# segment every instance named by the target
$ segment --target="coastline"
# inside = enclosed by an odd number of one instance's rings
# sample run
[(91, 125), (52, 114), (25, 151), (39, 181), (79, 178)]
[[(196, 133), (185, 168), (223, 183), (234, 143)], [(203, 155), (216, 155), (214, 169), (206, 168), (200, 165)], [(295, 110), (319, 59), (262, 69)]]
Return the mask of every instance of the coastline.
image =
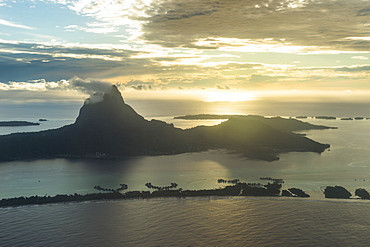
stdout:
[[(218, 183), (223, 184), (231, 184), (222, 188), (193, 190), (173, 189), (178, 186), (177, 183), (171, 183), (171, 186), (159, 187), (146, 182), (146, 186), (150, 189), (156, 189), (153, 191), (135, 191), (121, 192), (129, 187), (125, 184), (120, 184), (120, 188), (114, 189), (104, 188), (98, 185), (93, 188), (105, 192), (82, 194), (75, 193), (73, 194), (58, 194), (54, 196), (47, 195), (43, 196), (38, 195), (27, 197), (19, 196), (21, 197), (5, 198), (0, 200), (0, 208), (16, 207), (30, 205), (38, 205), (73, 202), (98, 201), (136, 199), (169, 198), (185, 198), (222, 196), (231, 197), (272, 197), (279, 198), (283, 197), (294, 198), (309, 198), (310, 196), (300, 189), (296, 188), (281, 189), (284, 183), (284, 179), (276, 179), (269, 177), (261, 177), (260, 180), (269, 180), (268, 184), (239, 182), (239, 179), (228, 180), (218, 179)], [(363, 188), (356, 189), (355, 195), (359, 198), (353, 198), (351, 193), (341, 186), (327, 186), (322, 191), (326, 199), (353, 199), (370, 200), (370, 194)]]
[[(223, 188), (215, 189), (187, 190), (166, 188), (167, 187), (157, 187), (158, 189), (154, 191), (129, 191), (124, 193), (120, 192), (128, 186), (122, 183), (121, 188), (115, 189), (105, 189), (99, 186), (95, 186), (95, 189), (109, 191), (106, 193), (96, 193), (84, 194), (84, 195), (75, 193), (70, 195), (40, 196), (20, 197), (8, 198), (0, 200), (0, 208), (5, 207), (11, 207), (29, 205), (38, 205), (54, 203), (71, 202), (81, 201), (104, 200), (129, 199), (149, 198), (168, 197), (175, 197), (179, 198), (188, 197), (211, 196), (280, 196), (282, 184), (275, 182), (264, 185), (257, 183), (242, 183), (231, 181), (234, 185), (228, 185)], [(174, 185), (177, 187), (177, 183), (171, 183)], [(228, 182), (225, 179), (223, 183)], [(149, 186), (152, 188), (157, 186)]]
[[(20, 197), (5, 199), (0, 200), (0, 208), (12, 208), (26, 206), (41, 205), (58, 204), (65, 203), (96, 202), (104, 201), (125, 200), (135, 199), (136, 200), (140, 199), (171, 198), (183, 199), (188, 198), (202, 198), (200, 197), (208, 198), (215, 197), (219, 198), (224, 197), (252, 197), (258, 198), (262, 197), (271, 198), (283, 198), (283, 196), (247, 196), (225, 195), (182, 195), (176, 196), (172, 195), (144, 196), (145, 195), (137, 196), (125, 196), (121, 194), (117, 196), (112, 193), (92, 193), (90, 194), (80, 195), (76, 197), (75, 195), (59, 195), (51, 197), (52, 196), (38, 196), (24, 197)], [(20, 198), (24, 202), (20, 203), (13, 203), (12, 200), (19, 200)], [(36, 197), (38, 201), (34, 201)], [(10, 203), (3, 202), (5, 201)]]
[(37, 126), (41, 124), (39, 123), (31, 122), (27, 121), (0, 121), (0, 127), (16, 127), (33, 126)]
[[(280, 195), (276, 196), (251, 196), (229, 195), (183, 195), (179, 196), (169, 195), (147, 196), (143, 195), (139, 196), (125, 196), (121, 194), (119, 195), (113, 195), (113, 193), (90, 193), (92, 194), (78, 195), (82, 197), (80, 197), (73, 195), (59, 195), (51, 197), (52, 196), (39, 196), (23, 197), (9, 198), (0, 200), (0, 209), (13, 208), (28, 206), (38, 206), (45, 205), (62, 204), (71, 203), (94, 202), (119, 201), (124, 200), (141, 200), (164, 199), (183, 199), (206, 198), (210, 199), (227, 198), (249, 198), (284, 199), (288, 200), (300, 199), (309, 201), (332, 202), (330, 201), (352, 202), (350, 203), (359, 202), (370, 202), (370, 200), (365, 199), (361, 198), (350, 198), (346, 199), (340, 198), (322, 198), (308, 199), (304, 197), (289, 197)], [(38, 197), (39, 201), (31, 201), (20, 203), (12, 203), (13, 200), (17, 200), (21, 198), (25, 198), (22, 200), (33, 200)], [(6, 200), (10, 203), (5, 203)]]

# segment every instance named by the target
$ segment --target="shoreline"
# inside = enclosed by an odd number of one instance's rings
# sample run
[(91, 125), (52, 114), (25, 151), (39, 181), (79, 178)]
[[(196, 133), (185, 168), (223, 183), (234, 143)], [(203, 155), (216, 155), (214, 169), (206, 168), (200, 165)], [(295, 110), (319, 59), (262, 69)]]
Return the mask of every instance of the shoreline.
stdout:
[[(301, 199), (308, 201), (325, 202), (338, 202), (336, 201), (345, 202), (352, 202), (350, 203), (359, 202), (370, 202), (370, 200), (365, 199), (361, 198), (351, 198), (347, 199), (339, 198), (325, 198), (327, 197), (319, 198), (313, 198), (309, 199), (302, 197), (289, 197), (278, 195), (280, 196), (244, 196), (222, 195), (200, 195), (196, 196), (159, 196), (137, 197), (106, 197), (78, 200), (80, 199), (72, 200), (68, 200), (36, 202), (32, 203), (12, 204), (7, 205), (0, 203), (0, 209), (18, 208), (20, 207), (35, 206), (65, 204), (74, 203), (93, 202), (97, 203), (102, 202), (116, 201), (129, 200), (143, 200), (166, 199), (184, 199), (205, 198), (212, 199), (235, 198), (248, 198), (259, 199), (264, 198), (273, 200), (274, 199), (284, 199), (288, 200)], [(1, 203), (2, 200), (17, 199), (15, 198), (1, 199), (0, 201)], [(74, 195), (60, 195), (69, 197)], [(91, 194), (86, 194), (84, 195), (96, 195), (93, 193)], [(40, 199), (45, 196), (39, 196)], [(100, 193), (103, 194), (111, 194), (109, 193)]]
[[(228, 180), (218, 179), (218, 183), (223, 184), (229, 184), (222, 188), (213, 189), (185, 190), (178, 188), (178, 183), (171, 183), (171, 185), (162, 187), (156, 186), (149, 182), (144, 185), (152, 190), (140, 191), (132, 191), (122, 192), (128, 188), (128, 185), (121, 183), (119, 188), (114, 189), (108, 188), (104, 188), (98, 185), (93, 188), (99, 191), (104, 191), (104, 193), (100, 192), (95, 193), (81, 194), (76, 193), (72, 194), (58, 194), (54, 196), (47, 195), (43, 196), (38, 195), (26, 197), (23, 196), (10, 198), (4, 198), (0, 200), (0, 208), (14, 207), (30, 205), (39, 205), (72, 202), (97, 201), (135, 199), (170, 198), (185, 198), (222, 196), (233, 197), (280, 197), (297, 198), (310, 198), (311, 196), (307, 194), (302, 190), (298, 188), (291, 188), (281, 189), (284, 183), (284, 179), (276, 179), (269, 177), (261, 177), (260, 180), (265, 180), (269, 181), (267, 184), (242, 182), (238, 179)], [(365, 188), (357, 188), (354, 194), (360, 198), (351, 198), (353, 195), (342, 186), (325, 186), (325, 189), (320, 188), (326, 199), (343, 199), (347, 200), (352, 199), (370, 200), (370, 195)]]
[(280, 196), (281, 192), (280, 190), (282, 186), (281, 183), (273, 182), (265, 185), (254, 183), (239, 183), (238, 181), (232, 185), (228, 185), (223, 188), (215, 189), (187, 190), (180, 189), (171, 189), (178, 186), (176, 183), (171, 183), (171, 186), (163, 187), (154, 186), (150, 183), (146, 184), (148, 188), (155, 188), (158, 190), (152, 191), (130, 191), (123, 193), (122, 190), (127, 189), (127, 185), (121, 183), (121, 187), (117, 189), (108, 189), (97, 186), (93, 188), (100, 190), (107, 191), (107, 193), (102, 193), (78, 194), (76, 193), (67, 195), (43, 196), (38, 196), (6, 198), (0, 200), (0, 208), (7, 207), (11, 207), (29, 205), (38, 205), (54, 203), (69, 202), (80, 201), (105, 200), (125, 199), (146, 198), (173, 197), (181, 198), (186, 197), (213, 196)]

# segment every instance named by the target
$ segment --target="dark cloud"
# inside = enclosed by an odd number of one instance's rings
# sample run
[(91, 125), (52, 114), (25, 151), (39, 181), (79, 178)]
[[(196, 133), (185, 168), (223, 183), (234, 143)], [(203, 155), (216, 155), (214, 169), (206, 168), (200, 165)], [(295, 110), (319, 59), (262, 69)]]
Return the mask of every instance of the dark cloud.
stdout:
[(145, 19), (146, 23), (143, 27), (143, 38), (150, 42), (168, 47), (186, 47), (208, 49), (214, 49), (227, 44), (196, 44), (197, 39), (218, 38), (231, 38), (257, 40), (271, 39), (269, 41), (301, 46), (310, 46), (313, 50), (317, 46), (333, 50), (351, 50), (355, 51), (370, 50), (370, 46), (347, 37), (368, 37), (370, 32), (370, 21), (367, 16), (370, 12), (366, 2), (359, 0), (344, 1), (340, 0), (306, 0), (302, 1), (286, 0), (209, 0), (205, 1), (191, 0), (168, 0), (154, 6), (147, 12), (150, 16)]
[(363, 65), (365, 66), (360, 66), (344, 67), (337, 68), (334, 70), (338, 71), (349, 72), (366, 72), (370, 71), (370, 65)]
[(226, 85), (216, 85), (216, 88), (220, 90), (230, 90), (230, 87)]
[[(96, 78), (103, 79), (119, 77), (126, 77), (128, 80), (145, 75), (149, 75), (153, 78), (159, 78), (165, 84), (174, 77), (177, 78), (186, 74), (192, 77), (197, 76), (211, 69), (196, 65), (187, 65), (175, 64), (182, 59), (188, 59), (192, 57), (174, 57), (138, 58), (134, 57), (137, 53), (136, 51), (113, 49), (83, 48), (85, 47), (67, 47), (38, 44), (18, 43), (14, 44), (10, 43), (0, 43), (0, 75), (0, 82), (17, 81), (25, 81), (43, 78), (49, 81), (56, 81), (77, 76), (81, 78)], [(163, 65), (162, 62), (174, 62), (174, 65)], [(224, 65), (216, 69), (226, 69), (227, 65)], [(231, 66), (251, 66), (235, 64)]]
[(358, 12), (357, 16), (366, 16), (370, 15), (370, 8), (364, 8), (366, 9), (362, 9), (359, 11)]
[(218, 10), (213, 9), (212, 10), (208, 10), (200, 12), (198, 11), (191, 13), (185, 14), (181, 13), (177, 14), (175, 10), (169, 11), (167, 12), (168, 16), (166, 17), (168, 21), (169, 20), (177, 20), (191, 18), (197, 16), (209, 15), (210, 14)]
[(69, 46), (54, 44), (55, 45), (50, 45), (39, 43), (21, 43), (23, 42), (15, 43), (8, 43), (2, 42), (0, 45), (1, 48), (7, 50), (7, 49), (17, 51), (24, 51), (25, 53), (30, 52), (44, 54), (52, 53), (55, 54), (77, 54), (81, 55), (85, 54), (92, 55), (117, 56), (122, 57), (127, 57), (131, 55), (137, 54), (138, 52), (130, 50), (111, 48), (112, 49), (105, 48), (104, 49), (102, 45), (98, 48), (91, 45), (86, 45), (86, 47), (82, 46), (77, 46), (69, 45)]
[(15, 44), (9, 43), (0, 43), (0, 50), (0, 82), (15, 81), (27, 81), (31, 79), (36, 79), (43, 78), (49, 81), (55, 81), (76, 76), (83, 78), (98, 78), (102, 79), (128, 75), (139, 75), (147, 73), (157, 73), (162, 70), (153, 62), (147, 58), (130, 58), (137, 53), (129, 50), (88, 48), (76, 47), (46, 46), (42, 44), (37, 44), (19, 43)]
[(26, 62), (20, 61), (14, 61), (10, 63), (0, 59), (0, 81), (6, 82), (9, 81), (25, 81), (29, 79), (33, 79), (46, 78), (47, 80), (54, 81), (75, 76), (84, 77), (90, 77), (105, 78), (117, 74), (117, 71), (123, 66), (119, 63), (115, 63), (107, 61), (86, 59), (65, 58), (64, 60), (57, 60), (48, 56), (42, 56), (44, 59), (36, 59), (37, 55), (32, 55), (31, 60)]

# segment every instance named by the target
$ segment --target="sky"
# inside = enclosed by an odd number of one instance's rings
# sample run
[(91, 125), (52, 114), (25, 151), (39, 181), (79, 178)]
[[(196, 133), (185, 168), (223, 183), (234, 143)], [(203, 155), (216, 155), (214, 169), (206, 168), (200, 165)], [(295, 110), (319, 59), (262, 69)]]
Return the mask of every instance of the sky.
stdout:
[(260, 93), (275, 95), (302, 94), (367, 96), (370, 91), (370, 0), (364, 0), (94, 0), (0, 0), (0, 100), (73, 100), (89, 93), (86, 88), (99, 82), (107, 82), (117, 85), (121, 91), (140, 97), (179, 97), (196, 97), (211, 100), (247, 100)]

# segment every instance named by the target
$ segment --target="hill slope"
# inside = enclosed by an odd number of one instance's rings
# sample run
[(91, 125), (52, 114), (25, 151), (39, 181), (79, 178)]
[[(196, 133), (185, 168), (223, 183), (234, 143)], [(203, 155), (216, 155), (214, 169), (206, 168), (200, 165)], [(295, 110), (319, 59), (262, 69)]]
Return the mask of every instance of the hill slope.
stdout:
[(220, 125), (208, 127), (198, 127), (187, 130), (176, 128), (171, 124), (156, 120), (148, 121), (134, 111), (130, 106), (126, 104), (117, 88), (113, 85), (110, 91), (98, 94), (86, 100), (74, 124), (57, 129), (31, 133), (22, 133), (0, 136), (0, 161), (53, 158), (99, 158), (120, 157), (142, 155), (154, 155), (173, 154), (202, 151), (212, 148), (225, 148), (241, 152), (252, 158), (271, 160), (277, 159), (276, 153), (292, 151), (300, 151), (323, 152), (329, 145), (321, 144), (302, 136), (277, 130), (269, 125), (255, 119), (246, 119), (232, 118)]

